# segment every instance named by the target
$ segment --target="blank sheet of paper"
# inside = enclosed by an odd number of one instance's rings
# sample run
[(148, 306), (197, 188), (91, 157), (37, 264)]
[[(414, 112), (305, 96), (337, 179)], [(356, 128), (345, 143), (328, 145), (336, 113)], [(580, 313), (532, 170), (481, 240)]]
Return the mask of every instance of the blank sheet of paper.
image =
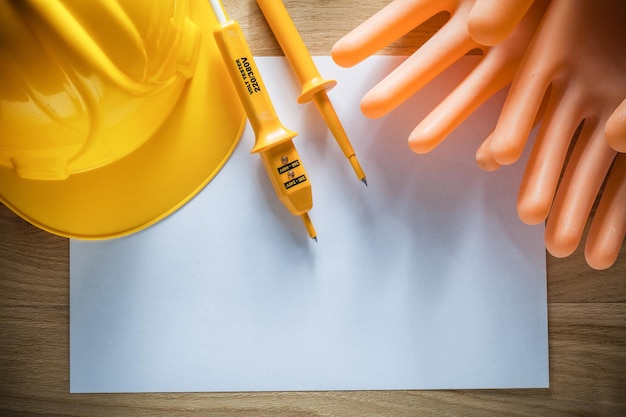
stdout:
[(494, 97), (433, 152), (420, 156), (409, 151), (406, 140), (411, 130), (478, 61), (468, 56), (391, 114), (378, 120), (367, 119), (359, 112), (359, 102), (364, 93), (403, 59), (377, 55), (350, 69), (340, 69), (327, 57), (315, 58), (322, 76), (338, 80), (338, 86), (329, 93), (367, 175), (368, 188), (357, 179), (313, 105), (297, 105), (299, 87), (283, 57), (258, 58), (259, 67), (283, 123), (300, 134), (294, 140), (313, 187), (314, 206), (310, 214), (318, 233), (318, 244), (309, 238), (300, 219), (289, 214), (276, 198), (258, 156), (248, 153), (255, 139), (249, 125), (233, 157), (204, 191), (173, 215), (146, 230), (124, 238), (100, 242), (70, 241), (70, 388), (72, 392), (137, 392), (414, 389), (548, 387), (548, 360), (546, 278), (543, 226), (525, 226), (516, 215), (515, 201), (524, 161), (487, 174), (474, 163), (475, 150), (494, 126), (504, 95)]

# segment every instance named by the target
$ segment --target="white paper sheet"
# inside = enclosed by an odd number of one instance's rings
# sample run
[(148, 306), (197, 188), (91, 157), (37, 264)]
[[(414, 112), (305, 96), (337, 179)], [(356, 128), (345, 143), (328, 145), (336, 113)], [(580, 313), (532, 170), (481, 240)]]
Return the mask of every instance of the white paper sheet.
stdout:
[(290, 215), (276, 199), (257, 156), (249, 154), (254, 138), (249, 127), (231, 160), (202, 193), (175, 214), (147, 230), (125, 238), (101, 242), (72, 241), (70, 248), (70, 388), (72, 392), (347, 390), (548, 387), (548, 359), (546, 281), (543, 227), (523, 225), (516, 216), (515, 199), (524, 162), (491, 173), (482, 172), (474, 163), (475, 150), (494, 125), (504, 96), (500, 94), (462, 125), (440, 148), (427, 155), (412, 154), (405, 143), (410, 131), (477, 60), (469, 56), (385, 119), (368, 120), (359, 113), (359, 100), (367, 90), (402, 58), (377, 56), (351, 69), (340, 69), (327, 57), (315, 58), (322, 75), (339, 80), (331, 98), (367, 174), (368, 188), (359, 182), (313, 106), (295, 104), (299, 88), (283, 58), (258, 58), (258, 64), (284, 125), (301, 133), (295, 141), (313, 187), (314, 207), (310, 214), (318, 233), (318, 244), (308, 238), (300, 219)]

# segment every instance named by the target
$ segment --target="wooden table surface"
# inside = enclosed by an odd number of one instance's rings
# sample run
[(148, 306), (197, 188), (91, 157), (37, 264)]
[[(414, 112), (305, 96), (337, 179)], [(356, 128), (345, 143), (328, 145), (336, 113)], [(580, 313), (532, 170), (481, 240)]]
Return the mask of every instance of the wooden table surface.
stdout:
[[(69, 394), (69, 277), (68, 240), (48, 234), (33, 227), (0, 204), (0, 415), (136, 415), (167, 416), (192, 414), (218, 416), (337, 416), (489, 415), (550, 416), (575, 415), (626, 415), (626, 245), (622, 246), (620, 259), (611, 269), (601, 272), (590, 269), (585, 263), (581, 248), (569, 258), (557, 259), (548, 255), (548, 288), (550, 389), (525, 390), (412, 391), (141, 394)], [(285, 2), (312, 55), (329, 55), (332, 44), (353, 27), (382, 7), (387, 1), (321, 0), (293, 0)], [(255, 55), (282, 55), (254, 0), (226, 0), (224, 4), (231, 17), (240, 22)], [(441, 13), (385, 50), (386, 54), (408, 54), (427, 39), (447, 18)]]

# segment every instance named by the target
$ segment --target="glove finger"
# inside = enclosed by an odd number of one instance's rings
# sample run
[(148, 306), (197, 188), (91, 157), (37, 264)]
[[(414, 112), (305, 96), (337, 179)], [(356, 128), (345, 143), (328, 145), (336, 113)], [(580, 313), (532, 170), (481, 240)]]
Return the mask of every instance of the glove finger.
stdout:
[(500, 165), (510, 165), (519, 159), (531, 130), (542, 100), (551, 81), (550, 73), (541, 69), (531, 68), (522, 64), (513, 82), (506, 99), (495, 129), (491, 145), (492, 156)]
[(494, 171), (502, 167), (493, 158), (490, 151), (491, 143), (493, 132), (483, 141), (476, 153), (476, 161), (480, 168), (486, 171)]
[(450, 94), (425, 117), (411, 133), (409, 137), (409, 145), (415, 153), (425, 153), (431, 151), (437, 146), (468, 117), (482, 105), (487, 100), (511, 82), (517, 68), (517, 63), (490, 59), (487, 55)]
[(608, 120), (605, 128), (605, 132), (609, 145), (618, 152), (626, 153), (626, 100), (624, 100), (613, 113)]
[(583, 126), (558, 188), (554, 202), (547, 221), (545, 238), (547, 250), (555, 257), (567, 257), (577, 248), (593, 205), (608, 171), (616, 154), (614, 150), (608, 146), (604, 137), (603, 124), (596, 123), (592, 126)]
[(476, 0), (468, 19), (468, 31), (471, 37), (477, 42), (483, 45), (493, 46), (501, 42), (509, 35), (513, 32), (533, 3), (533, 0)]
[[(491, 151), (491, 143), (494, 131), (491, 132), (491, 133), (480, 146), (476, 154), (476, 161), (480, 168), (486, 171), (494, 171), (502, 166), (493, 158)], [(533, 128), (543, 119), (551, 93), (551, 87), (550, 86), (543, 98), (533, 124)]]
[(558, 183), (570, 144), (577, 128), (583, 118), (583, 104), (581, 99), (569, 90), (564, 90), (560, 88), (553, 88), (549, 96), (547, 106), (541, 128), (534, 144), (528, 160), (518, 196), (517, 207), (518, 214), (521, 220), (528, 224), (535, 224), (545, 221), (550, 211)]
[(351, 67), (400, 38), (440, 11), (453, 11), (459, 1), (455, 0), (438, 1), (434, 0), (394, 0), (336, 42), (330, 52), (334, 62), (343, 67)]
[(459, 8), (448, 22), (427, 42), (366, 94), (361, 102), (361, 110), (367, 117), (378, 118), (387, 114), (405, 101), (470, 50), (478, 46), (468, 35), (464, 23), (469, 7), (468, 3)]
[(600, 270), (609, 268), (617, 260), (626, 235), (626, 154), (618, 154), (610, 172), (590, 229), (585, 246), (585, 257), (588, 263), (592, 268)]

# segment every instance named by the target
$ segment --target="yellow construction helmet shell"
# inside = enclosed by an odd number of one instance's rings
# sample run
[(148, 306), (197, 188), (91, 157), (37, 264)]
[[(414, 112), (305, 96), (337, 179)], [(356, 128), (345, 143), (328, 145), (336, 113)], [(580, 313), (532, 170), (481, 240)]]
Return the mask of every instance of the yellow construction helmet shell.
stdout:
[(52, 0), (44, 2), (17, 0), (0, 0), (0, 200), (17, 214), (40, 228), (63, 236), (87, 239), (100, 239), (120, 236), (140, 230), (170, 214), (194, 196), (213, 178), (230, 156), (240, 138), (245, 120), (243, 110), (231, 83), (212, 35), (216, 22), (205, 0), (166, 1), (132, 0)]

